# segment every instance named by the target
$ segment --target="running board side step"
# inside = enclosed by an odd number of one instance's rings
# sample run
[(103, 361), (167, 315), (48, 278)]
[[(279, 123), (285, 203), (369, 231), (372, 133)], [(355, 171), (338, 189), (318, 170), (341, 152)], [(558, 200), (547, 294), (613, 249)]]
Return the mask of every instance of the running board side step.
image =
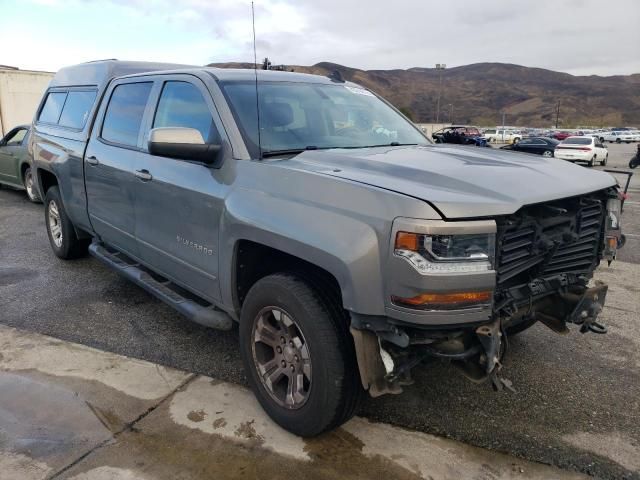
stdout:
[(166, 280), (159, 280), (160, 277), (120, 252), (114, 251), (100, 243), (93, 242), (89, 247), (89, 253), (94, 257), (126, 278), (166, 303), (190, 320), (207, 327), (222, 330), (231, 330), (234, 321), (228, 314), (203, 300), (196, 301), (194, 296)]

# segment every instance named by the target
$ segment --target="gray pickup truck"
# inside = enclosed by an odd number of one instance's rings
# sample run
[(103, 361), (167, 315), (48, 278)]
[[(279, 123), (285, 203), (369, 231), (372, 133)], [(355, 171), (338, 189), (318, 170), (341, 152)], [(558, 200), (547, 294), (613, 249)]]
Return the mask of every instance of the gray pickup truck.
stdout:
[(88, 252), (193, 321), (222, 330), (238, 324), (241, 353), (249, 382), (263, 407), (276, 422), (297, 435), (314, 436), (351, 418), (365, 390), (373, 396), (400, 392), (411, 380), (411, 369), (428, 359), (445, 359), (473, 380), (503, 384), (499, 373), (508, 337), (539, 321), (559, 333), (576, 323), (581, 331), (607, 331), (597, 320), (608, 287), (590, 280), (601, 259), (612, 261), (621, 242), (621, 195), (612, 176), (561, 161), (487, 149), (433, 144), (410, 122), (379, 96), (338, 76), (322, 77), (288, 72), (233, 70), (135, 62), (101, 61), (65, 68), (56, 74), (36, 113), (29, 142), (51, 247), (59, 258), (70, 259)]

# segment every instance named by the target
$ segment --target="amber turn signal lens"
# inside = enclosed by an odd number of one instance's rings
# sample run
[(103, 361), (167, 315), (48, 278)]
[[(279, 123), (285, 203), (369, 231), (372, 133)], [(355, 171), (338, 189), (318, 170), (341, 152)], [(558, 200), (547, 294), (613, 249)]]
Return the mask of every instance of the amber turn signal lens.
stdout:
[(414, 233), (402, 232), (398, 232), (396, 236), (395, 247), (396, 250), (403, 250), (418, 251), (418, 235)]
[(416, 308), (439, 308), (443, 309), (452, 308), (461, 308), (479, 304), (485, 304), (490, 302), (493, 294), (493, 291), (482, 291), (480, 292), (435, 293), (425, 293), (409, 298), (405, 298), (392, 296), (392, 301), (394, 304), (408, 306)]

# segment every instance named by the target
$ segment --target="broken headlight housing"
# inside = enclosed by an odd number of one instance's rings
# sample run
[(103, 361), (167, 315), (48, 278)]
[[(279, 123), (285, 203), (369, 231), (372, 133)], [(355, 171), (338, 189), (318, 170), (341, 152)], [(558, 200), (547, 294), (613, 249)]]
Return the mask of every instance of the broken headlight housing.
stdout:
[(394, 254), (406, 259), (418, 272), (425, 275), (484, 272), (493, 270), (495, 254), (495, 233), (443, 234), (425, 234), (400, 231), (396, 234), (394, 249)]
[(616, 257), (617, 250), (621, 243), (622, 232), (621, 229), (621, 217), (622, 203), (619, 195), (616, 197), (612, 197), (607, 200), (607, 213), (605, 227), (605, 236), (604, 241), (605, 243), (602, 255), (604, 259), (610, 262)]

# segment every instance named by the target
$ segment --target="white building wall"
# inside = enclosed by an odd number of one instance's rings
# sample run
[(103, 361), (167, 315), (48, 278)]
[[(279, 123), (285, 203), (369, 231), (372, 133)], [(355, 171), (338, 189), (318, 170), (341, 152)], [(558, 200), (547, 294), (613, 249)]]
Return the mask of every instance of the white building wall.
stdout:
[(0, 68), (0, 132), (2, 137), (14, 127), (21, 124), (30, 124), (44, 92), (47, 88), (54, 74), (49, 72), (27, 71)]

